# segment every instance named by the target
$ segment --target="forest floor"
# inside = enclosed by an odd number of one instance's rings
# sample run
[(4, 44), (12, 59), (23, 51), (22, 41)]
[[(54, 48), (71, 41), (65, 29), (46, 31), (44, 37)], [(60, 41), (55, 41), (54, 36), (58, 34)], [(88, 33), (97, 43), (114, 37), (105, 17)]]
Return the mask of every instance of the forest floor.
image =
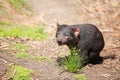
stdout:
[[(120, 2), (116, 0), (112, 2), (113, 1), (106, 0), (96, 1), (98, 2), (93, 1), (91, 4), (90, 0), (86, 1), (78, 0), (73, 1), (69, 0), (40, 0), (27, 0), (30, 5), (32, 5), (33, 10), (36, 14), (34, 18), (27, 17), (21, 18), (20, 16), (22, 15), (19, 15), (19, 17), (16, 16), (18, 20), (17, 22), (15, 21), (17, 23), (21, 22), (22, 24), (24, 23), (29, 25), (40, 22), (47, 26), (43, 27), (48, 34), (49, 36), (50, 37), (44, 40), (32, 40), (25, 38), (11, 37), (1, 38), (0, 41), (0, 80), (5, 80), (7, 75), (10, 68), (10, 64), (23, 66), (26, 68), (33, 70), (35, 72), (30, 77), (34, 80), (76, 80), (75, 75), (80, 74), (84, 74), (88, 79), (89, 80), (120, 80), (120, 23), (119, 25), (120, 19), (120, 9), (120, 5), (119, 7)], [(103, 57), (111, 55), (115, 55), (116, 56), (112, 59), (108, 59), (104, 60), (102, 64), (99, 64), (91, 66), (86, 66), (81, 69), (80, 73), (72, 73), (65, 71), (65, 69), (61, 66), (59, 66), (56, 60), (59, 57), (67, 55), (69, 53), (69, 49), (65, 46), (58, 46), (55, 39), (56, 25), (55, 27), (56, 22), (68, 24), (87, 23), (91, 23), (95, 25), (100, 29), (103, 34), (105, 41), (105, 46), (101, 53), (102, 58)], [(16, 51), (15, 49), (11, 47), (11, 43), (14, 44), (23, 44), (27, 46), (27, 53), (30, 55), (26, 58), (19, 58), (15, 57)], [(31, 56), (40, 56), (45, 57), (46, 60), (41, 61), (32, 59)]]

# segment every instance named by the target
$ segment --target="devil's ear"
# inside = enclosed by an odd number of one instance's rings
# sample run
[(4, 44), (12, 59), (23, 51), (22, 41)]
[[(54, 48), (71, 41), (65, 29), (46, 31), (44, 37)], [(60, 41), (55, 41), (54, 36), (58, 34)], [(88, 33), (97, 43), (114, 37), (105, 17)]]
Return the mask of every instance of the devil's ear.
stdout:
[(61, 26), (58, 22), (57, 25), (57, 31)]
[(72, 29), (76, 38), (77, 37), (80, 35), (80, 28), (76, 27), (75, 27)]
[(60, 25), (57, 21), (57, 27), (61, 26)]

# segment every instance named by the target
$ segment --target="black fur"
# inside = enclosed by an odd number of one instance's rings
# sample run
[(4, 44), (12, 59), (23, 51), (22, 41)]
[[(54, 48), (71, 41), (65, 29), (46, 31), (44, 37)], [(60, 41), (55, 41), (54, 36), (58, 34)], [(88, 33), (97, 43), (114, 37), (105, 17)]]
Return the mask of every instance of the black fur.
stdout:
[[(84, 58), (86, 63), (89, 63), (96, 64), (103, 60), (103, 59), (104, 58), (100, 57), (100, 53), (101, 51), (104, 47), (104, 41), (103, 36), (99, 29), (95, 26), (91, 24), (86, 24), (70, 25), (61, 25), (57, 24), (57, 30), (56, 35), (57, 43), (60, 45), (66, 45), (71, 49), (73, 47), (75, 47), (77, 49), (81, 49), (81, 53), (80, 53)], [(75, 33), (74, 28), (76, 28), (80, 30), (79, 35), (78, 33), (76, 37)]]

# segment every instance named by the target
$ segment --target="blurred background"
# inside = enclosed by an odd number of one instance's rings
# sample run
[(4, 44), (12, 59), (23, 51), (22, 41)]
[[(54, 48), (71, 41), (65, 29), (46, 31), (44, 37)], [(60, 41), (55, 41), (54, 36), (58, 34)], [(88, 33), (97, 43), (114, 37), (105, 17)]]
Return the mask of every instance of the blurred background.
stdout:
[[(44, 24), (48, 25), (49, 30), (53, 30), (49, 28), (56, 25), (57, 22), (61, 24), (77, 24), (90, 23), (95, 25), (104, 33), (105, 33), (106, 43), (108, 47), (108, 45), (112, 46), (115, 46), (115, 44), (112, 44), (111, 41), (112, 39), (109, 37), (115, 37), (117, 38), (113, 41), (118, 41), (120, 32), (119, 33), (120, 27), (120, 1), (118, 0), (26, 0), (32, 7), (33, 10), (37, 16), (37, 20), (38, 20)], [(47, 31), (49, 32), (53, 32), (54, 30), (52, 31)], [(114, 35), (110, 35), (113, 33), (115, 33)], [(107, 34), (107, 37), (106, 35)], [(109, 35), (111, 36), (108, 36)]]
[[(77, 80), (75, 79), (74, 78), (74, 74), (68, 73), (60, 73), (62, 72), (59, 68), (59, 67), (55, 65), (48, 62), (44, 62), (39, 64), (39, 62), (34, 62), (34, 57), (36, 61), (36, 56), (42, 56), (45, 60), (47, 56), (48, 57), (54, 59), (55, 59), (59, 56), (63, 55), (68, 52), (68, 48), (65, 47), (67, 46), (61, 46), (61, 47), (57, 45), (55, 39), (56, 27), (56, 23), (63, 24), (79, 24), (90, 23), (95, 25), (99, 28), (103, 35), (105, 40), (105, 47), (101, 53), (101, 56), (114, 55), (116, 55), (115, 59), (111, 60), (112, 59), (106, 60), (105, 60), (103, 64), (100, 64), (93, 67), (88, 67), (88, 66), (83, 69), (84, 74), (86, 75), (89, 80), (120, 80), (120, 76), (119, 78), (120, 72), (120, 0), (0, 0), (0, 80), (6, 80), (6, 74), (9, 74), (9, 70), (10, 68), (9, 64), (18, 64), (25, 67), (33, 70), (37, 72), (32, 76), (32, 80), (37, 80), (41, 78), (43, 80), (47, 79), (46, 78), (46, 77), (52, 80), (58, 79), (63, 80)], [(12, 76), (7, 78), (7, 80), (13, 78), (15, 73), (15, 68), (12, 73)], [(38, 60), (42, 58), (37, 57), (37, 61)], [(51, 73), (51, 75), (48, 74)], [(19, 79), (14, 79), (17, 80)]]

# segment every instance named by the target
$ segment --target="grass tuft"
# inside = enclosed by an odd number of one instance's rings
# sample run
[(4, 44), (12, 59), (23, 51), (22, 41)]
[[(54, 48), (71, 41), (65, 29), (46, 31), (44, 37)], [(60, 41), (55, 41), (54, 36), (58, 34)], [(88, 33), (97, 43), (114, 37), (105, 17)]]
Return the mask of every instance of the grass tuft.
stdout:
[(75, 75), (75, 78), (78, 80), (88, 80), (84, 74), (79, 74)]
[(8, 80), (33, 80), (30, 78), (30, 74), (34, 72), (33, 71), (28, 69), (21, 66), (11, 66), (11, 67), (8, 73)]
[(66, 69), (70, 72), (78, 72), (80, 69), (81, 68), (83, 67), (83, 58), (79, 56), (81, 55), (77, 54), (81, 51), (79, 50), (74, 49), (76, 48), (72, 48), (69, 56), (67, 56), (63, 58), (62, 57), (62, 61), (61, 59), (62, 63)]

